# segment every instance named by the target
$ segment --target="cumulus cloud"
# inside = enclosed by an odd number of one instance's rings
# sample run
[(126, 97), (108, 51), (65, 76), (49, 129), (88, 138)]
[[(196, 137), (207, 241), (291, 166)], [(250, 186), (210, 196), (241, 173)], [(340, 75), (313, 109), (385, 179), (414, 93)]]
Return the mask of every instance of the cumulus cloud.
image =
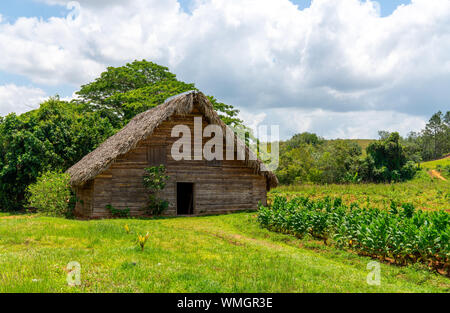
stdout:
[(337, 138), (360, 139), (369, 139), (378, 138), (378, 130), (397, 131), (404, 135), (412, 131), (419, 131), (425, 127), (425, 117), (412, 115), (393, 111), (362, 111), (336, 112), (319, 109), (314, 110), (293, 108), (275, 108), (266, 110), (264, 114), (254, 114), (246, 109), (241, 112), (240, 117), (253, 129), (257, 129), (261, 125), (279, 125), (280, 133), (280, 138), (289, 138), (292, 134), (304, 132), (314, 132), (323, 137), (329, 139)]
[[(76, 87), (93, 79), (107, 66), (143, 58), (168, 66), (183, 80), (195, 83), (202, 90), (249, 112), (274, 116), (282, 116), (281, 112), (291, 111), (311, 117), (309, 131), (340, 134), (353, 137), (353, 131), (368, 137), (373, 131), (356, 130), (348, 126), (353, 118), (381, 117), (369, 126), (381, 129), (386, 116), (403, 117), (403, 128), (414, 129), (429, 115), (448, 106), (450, 71), (450, 0), (413, 0), (411, 4), (401, 6), (389, 16), (382, 19), (377, 2), (353, 0), (314, 0), (309, 8), (300, 10), (288, 0), (198, 0), (193, 3), (190, 14), (185, 13), (176, 0), (78, 1), (79, 5), (67, 0), (39, 0), (51, 4), (67, 5), (72, 11), (67, 17), (42, 20), (35, 18), (21, 18), (12, 23), (0, 22), (0, 69), (23, 75), (40, 84), (71, 84)], [(342, 126), (339, 131), (333, 123), (320, 123), (327, 115), (334, 116)], [(285, 128), (298, 129), (296, 121), (287, 119)], [(395, 126), (400, 124), (388, 118)]]
[(0, 116), (4, 116), (10, 113), (15, 112), (19, 114), (39, 107), (39, 104), (47, 98), (46, 93), (42, 89), (30, 87), (18, 86), (14, 84), (8, 84), (6, 85), (0, 85)]

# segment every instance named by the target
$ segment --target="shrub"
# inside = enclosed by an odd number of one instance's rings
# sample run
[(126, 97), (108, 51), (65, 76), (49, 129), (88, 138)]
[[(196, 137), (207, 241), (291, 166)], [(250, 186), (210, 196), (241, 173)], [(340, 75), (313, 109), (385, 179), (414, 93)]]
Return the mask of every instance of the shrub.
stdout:
[(402, 180), (407, 180), (412, 179), (418, 170), (418, 169), (414, 162), (410, 161), (408, 161), (401, 169), (401, 176)]
[(149, 193), (149, 197), (147, 209), (147, 213), (153, 215), (161, 215), (166, 208), (167, 210), (169, 203), (165, 200), (158, 198), (157, 193), (164, 188), (169, 177), (165, 174), (166, 170), (164, 165), (150, 167), (145, 169), (146, 173), (143, 178), (143, 186), (147, 189)]
[(64, 216), (69, 217), (71, 213), (71, 206), (69, 205), (71, 201), (71, 192), (69, 182), (70, 178), (69, 174), (65, 173), (48, 171), (37, 178), (36, 182), (28, 187), (28, 191), (29, 195), (28, 199), (30, 206), (36, 208), (39, 213), (51, 216)]
[(160, 215), (167, 209), (169, 205), (168, 201), (157, 198), (154, 194), (150, 194), (149, 197), (148, 203), (147, 212), (152, 215)]
[(111, 213), (111, 215), (114, 217), (120, 217), (125, 218), (130, 217), (130, 210), (127, 206), (125, 209), (118, 209), (114, 208), (111, 204), (109, 204), (104, 207)]

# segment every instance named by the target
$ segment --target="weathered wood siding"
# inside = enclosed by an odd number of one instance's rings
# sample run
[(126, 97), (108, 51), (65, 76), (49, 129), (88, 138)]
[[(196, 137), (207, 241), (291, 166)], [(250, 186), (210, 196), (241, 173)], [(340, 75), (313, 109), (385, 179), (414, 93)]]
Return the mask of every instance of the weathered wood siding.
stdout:
[(92, 215), (93, 203), (93, 181), (91, 180), (85, 184), (81, 187), (79, 187), (75, 190), (76, 194), (77, 200), (75, 208), (75, 216), (82, 217), (88, 217)]
[[(169, 201), (169, 207), (163, 214), (168, 215), (177, 215), (176, 182), (189, 182), (194, 183), (194, 215), (221, 213), (250, 209), (256, 209), (258, 201), (266, 203), (266, 180), (263, 176), (255, 174), (252, 169), (247, 167), (243, 161), (235, 160), (224, 160), (220, 162), (209, 162), (205, 160), (193, 160), (194, 146), (193, 140), (194, 132), (194, 116), (202, 117), (202, 125), (204, 129), (208, 124), (199, 112), (195, 112), (184, 116), (172, 116), (169, 120), (165, 121), (146, 139), (139, 143), (135, 149), (120, 157), (105, 171), (94, 179), (92, 190), (93, 200), (91, 204), (92, 209), (90, 218), (109, 217), (110, 213), (105, 207), (110, 204), (117, 209), (124, 209), (128, 207), (132, 216), (137, 216), (145, 214), (143, 208), (146, 204), (147, 195), (142, 183), (145, 168), (151, 165), (156, 165), (151, 162), (161, 162), (160, 152), (164, 154), (167, 173), (170, 178), (164, 190), (160, 192), (160, 197)], [(180, 138), (171, 136), (172, 127), (181, 124), (189, 126), (192, 137), (192, 160), (174, 161), (171, 156), (171, 145)], [(203, 146), (209, 139), (203, 138)], [(224, 155), (226, 147), (224, 141)]]

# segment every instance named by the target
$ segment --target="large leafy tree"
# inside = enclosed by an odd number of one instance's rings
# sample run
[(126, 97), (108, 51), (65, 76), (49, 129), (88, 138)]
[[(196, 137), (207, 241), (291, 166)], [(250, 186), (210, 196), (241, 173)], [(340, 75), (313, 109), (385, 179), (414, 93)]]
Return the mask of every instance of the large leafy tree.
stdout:
[[(163, 103), (165, 99), (180, 93), (196, 89), (195, 85), (191, 83), (187, 83), (177, 80), (176, 76), (170, 72), (168, 68), (145, 60), (132, 62), (120, 67), (109, 67), (94, 81), (81, 87), (77, 94), (80, 102), (87, 104), (111, 119), (117, 127), (121, 127), (137, 114)], [(229, 125), (237, 126), (242, 124), (241, 120), (237, 118), (239, 111), (235, 109), (230, 105), (218, 102), (214, 97), (209, 96), (215, 109), (219, 114), (224, 122)]]
[(347, 140), (325, 140), (315, 134), (305, 132), (303, 133), (294, 135), (291, 139), (280, 143), (280, 161), (276, 173), (281, 183), (286, 184), (305, 182), (322, 183), (338, 183), (346, 181), (355, 177), (353, 170), (355, 160), (361, 156), (361, 148), (357, 143)]
[(25, 192), (28, 185), (35, 182), (37, 177), (43, 172), (51, 169), (64, 171), (96, 147), (108, 137), (113, 134), (115, 130), (108, 119), (102, 118), (98, 112), (88, 112), (86, 108), (75, 103), (61, 101), (56, 97), (41, 104), (40, 108), (21, 115), (10, 114), (0, 120), (0, 209), (14, 209), (21, 208), (25, 203)]
[(414, 162), (408, 160), (408, 159), (403, 146), (400, 141), (401, 137), (397, 132), (392, 132), (388, 137), (372, 143), (366, 148), (367, 155), (367, 159), (365, 163), (370, 164), (372, 170), (367, 175), (366, 180), (372, 180), (377, 182), (406, 180), (411, 178), (414, 176), (415, 172)]

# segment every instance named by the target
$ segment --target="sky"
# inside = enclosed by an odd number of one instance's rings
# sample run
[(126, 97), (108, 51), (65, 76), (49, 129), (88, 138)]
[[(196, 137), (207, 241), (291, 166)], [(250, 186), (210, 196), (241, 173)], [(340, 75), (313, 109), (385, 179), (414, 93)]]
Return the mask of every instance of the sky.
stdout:
[(303, 131), (314, 132), (326, 138), (376, 138), (378, 130), (398, 131), (404, 136), (410, 131), (419, 131), (434, 112), (450, 110), (450, 0), (383, 0), (377, 1), (343, 0), (164, 0), (78, 0), (2, 0), (0, 4), (0, 116), (15, 112), (19, 114), (37, 107), (39, 103), (56, 94), (68, 100), (80, 86), (93, 80), (108, 66), (119, 66), (136, 59), (146, 59), (168, 67), (181, 80), (195, 83), (200, 90), (238, 108), (247, 126), (280, 124), (280, 135), (284, 139)]

